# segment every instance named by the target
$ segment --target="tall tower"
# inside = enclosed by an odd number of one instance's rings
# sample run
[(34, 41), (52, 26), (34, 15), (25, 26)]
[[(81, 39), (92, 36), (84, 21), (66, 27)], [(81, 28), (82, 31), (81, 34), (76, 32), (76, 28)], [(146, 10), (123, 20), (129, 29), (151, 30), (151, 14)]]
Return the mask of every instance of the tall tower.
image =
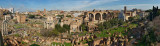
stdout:
[(46, 9), (44, 9), (43, 13), (46, 13)]
[(124, 13), (128, 12), (127, 11), (127, 7), (125, 5), (124, 7)]

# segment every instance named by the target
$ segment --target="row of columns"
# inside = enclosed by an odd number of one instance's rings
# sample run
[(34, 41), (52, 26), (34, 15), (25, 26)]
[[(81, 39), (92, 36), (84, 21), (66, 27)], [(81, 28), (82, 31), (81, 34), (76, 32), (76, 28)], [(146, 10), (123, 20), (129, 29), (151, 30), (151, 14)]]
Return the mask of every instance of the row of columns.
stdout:
[(54, 22), (44, 22), (44, 28), (48, 29), (53, 28), (55, 28), (54, 25), (55, 27)]
[(1, 30), (2, 36), (4, 35), (7, 35), (8, 33), (7, 28), (8, 24), (7, 26), (7, 20), (3, 20), (2, 25), (2, 32)]

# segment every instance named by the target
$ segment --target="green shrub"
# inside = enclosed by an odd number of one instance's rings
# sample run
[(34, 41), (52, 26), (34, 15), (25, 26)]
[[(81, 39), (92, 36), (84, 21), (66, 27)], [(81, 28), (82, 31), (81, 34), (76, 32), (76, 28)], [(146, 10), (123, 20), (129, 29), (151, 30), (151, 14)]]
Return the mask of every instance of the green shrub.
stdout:
[(71, 15), (67, 15), (66, 17), (71, 17)]
[(20, 43), (25, 44), (27, 43), (23, 41)]
[(14, 34), (14, 36), (19, 37), (20, 37), (20, 34), (16, 33), (18, 34)]
[(27, 17), (31, 18), (35, 18), (35, 15), (30, 15)]
[(31, 44), (33, 45), (29, 45), (32, 46), (41, 46), (37, 44)]
[(55, 45), (61, 45), (62, 44), (62, 46), (64, 45), (67, 46), (73, 46), (71, 45), (73, 44), (64, 42), (64, 44), (61, 43), (52, 42), (52, 46), (53, 45), (57, 44)]

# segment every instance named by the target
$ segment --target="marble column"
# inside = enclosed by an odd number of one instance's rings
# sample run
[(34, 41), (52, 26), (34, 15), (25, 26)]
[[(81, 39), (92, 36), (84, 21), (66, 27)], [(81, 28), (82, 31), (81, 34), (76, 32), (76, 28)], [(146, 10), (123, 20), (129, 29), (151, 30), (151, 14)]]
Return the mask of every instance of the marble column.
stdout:
[(93, 17), (93, 21), (95, 21), (95, 17), (96, 13), (93, 13), (94, 19)]
[(103, 13), (100, 13), (100, 20), (103, 20)]
[(3, 32), (4, 28), (3, 25), (4, 27), (3, 23), (2, 21), (2, 28), (1, 33), (3, 37)]

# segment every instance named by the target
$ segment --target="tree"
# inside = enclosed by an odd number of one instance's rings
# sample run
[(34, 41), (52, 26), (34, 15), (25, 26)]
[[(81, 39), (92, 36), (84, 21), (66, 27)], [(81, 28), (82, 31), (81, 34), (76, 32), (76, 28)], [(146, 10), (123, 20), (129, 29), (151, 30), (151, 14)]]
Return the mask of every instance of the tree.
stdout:
[(111, 27), (111, 23), (106, 21), (103, 23), (104, 28), (107, 29)]
[(128, 19), (129, 21), (133, 21), (134, 19), (134, 17), (129, 17)]
[(1, 32), (0, 33), (0, 46), (4, 46), (3, 42), (3, 38)]
[(59, 30), (59, 29), (63, 28), (59, 25), (61, 24), (56, 24), (55, 27), (55, 29)]
[(67, 15), (66, 17), (71, 17), (71, 15)]
[(118, 24), (121, 25), (124, 23), (126, 23), (121, 19), (119, 19)]
[(63, 27), (65, 30), (65, 32), (70, 30), (70, 25), (64, 24)]
[(141, 40), (137, 45), (140, 46), (151, 46), (156, 43), (157, 39), (156, 40), (156, 35), (154, 34), (154, 30), (153, 29), (149, 29), (148, 32), (148, 34), (144, 35), (143, 36)]
[(98, 29), (99, 31), (103, 31), (104, 29), (104, 27), (102, 23), (98, 24)]
[(50, 32), (54, 34), (51, 35), (58, 36), (59, 32), (59, 31), (55, 29)]
[(59, 16), (59, 22), (61, 22), (61, 19), (65, 16), (63, 15), (57, 15), (58, 18)]
[(145, 12), (152, 12), (152, 9), (148, 9), (150, 10), (146, 10)]
[(118, 20), (119, 19), (115, 18), (109, 21), (111, 23), (111, 27), (112, 26), (118, 25)]
[(55, 26), (55, 30), (56, 30), (61, 33), (65, 32), (70, 30), (70, 26), (65, 24), (64, 24), (62, 28), (59, 24), (56, 24)]
[(81, 24), (81, 26), (80, 26), (82, 30), (82, 31), (86, 31), (87, 29), (85, 25), (86, 24)]
[(31, 18), (35, 18), (35, 15), (30, 15), (27, 17)]
[(155, 8), (154, 5), (152, 10), (146, 10), (151, 13), (150, 14), (147, 18), (147, 19), (151, 21), (157, 16), (159, 16), (160, 12), (159, 14), (158, 6), (156, 7)]
[(57, 15), (57, 17), (60, 17), (61, 19), (65, 16), (63, 15)]

